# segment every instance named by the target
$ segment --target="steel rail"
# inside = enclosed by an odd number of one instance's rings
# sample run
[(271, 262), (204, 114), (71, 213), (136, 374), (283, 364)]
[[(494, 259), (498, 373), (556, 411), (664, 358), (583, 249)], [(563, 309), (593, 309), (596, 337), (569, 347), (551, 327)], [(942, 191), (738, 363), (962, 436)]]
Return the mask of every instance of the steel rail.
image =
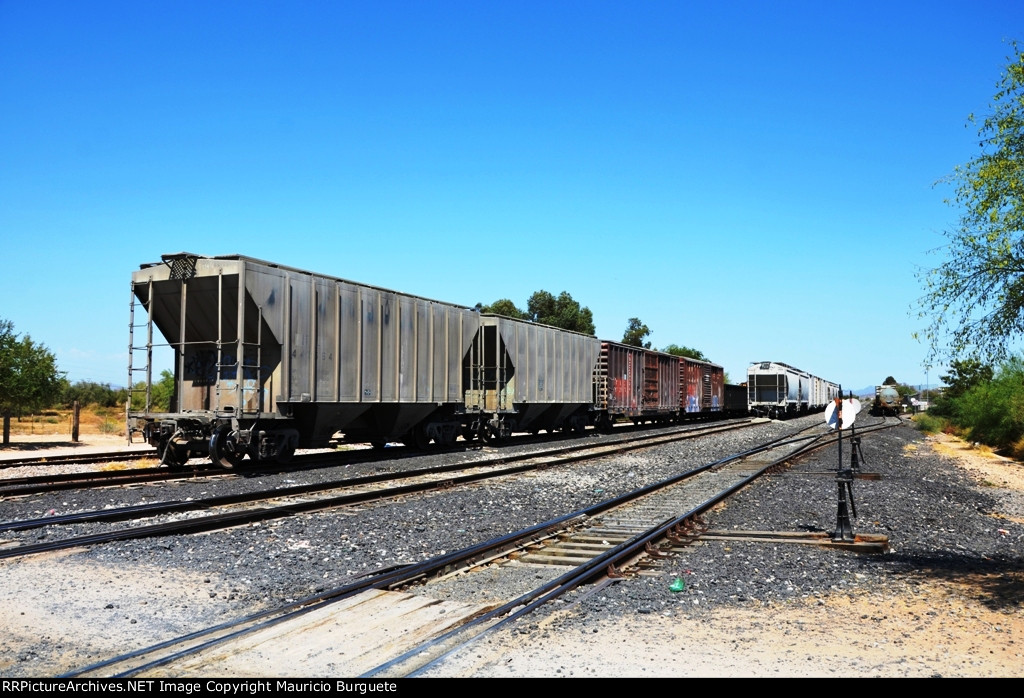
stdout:
[[(434, 639), (427, 641), (395, 658), (362, 674), (359, 678), (379, 676), (429, 652), (438, 645), (451, 641), (491, 621), (496, 621), (432, 659), (402, 676), (414, 677), (422, 674), (475, 641), (594, 578), (606, 570), (647, 550), (649, 544), (663, 537), (673, 529), (730, 497), (773, 468), (832, 442), (818, 444), (827, 434), (804, 437), (809, 443), (802, 445), (795, 451), (766, 465), (740, 481), (682, 514), (669, 519), (598, 555), (563, 575)], [(758, 448), (736, 457), (730, 457), (701, 468), (705, 470), (798, 441), (794, 440)]]
[[(785, 441), (796, 442), (819, 438), (814, 436), (792, 439), (787, 435), (745, 452), (724, 458), (614, 498), (489, 541), (484, 542), (420, 563), (405, 566), (295, 602), (281, 608), (261, 612), (94, 664), (66, 676), (80, 676), (144, 657), (179, 644), (197, 640), (201, 642), (124, 670), (113, 676), (122, 677), (132, 676), (194, 654), (238, 636), (280, 623), (343, 600), (369, 589), (386, 589), (411, 583), (433, 575), (446, 573), (459, 566), (468, 567), (498, 551), (511, 550), (565, 528), (573, 522), (597, 515), (631, 500), (721, 465), (768, 449)], [(220, 634), (233, 628), (238, 628), (227, 634)]]
[[(431, 454), (420, 452), (406, 452), (395, 455), (384, 455), (377, 451), (364, 451), (365, 455), (354, 455), (353, 452), (305, 454), (298, 456), (285, 468), (277, 463), (234, 469), (211, 467), (200, 469), (168, 469), (163, 467), (118, 471), (96, 471), (0, 479), (0, 498), (92, 487), (121, 486), (127, 484), (155, 482), (166, 480), (186, 480), (204, 476), (241, 475), (248, 476), (286, 471), (296, 472), (334, 466), (341, 460), (350, 465), (416, 457)], [(693, 425), (667, 432), (659, 432), (660, 437), (674, 434), (711, 433), (715, 430), (728, 430), (750, 425), (754, 421), (722, 422), (710, 427), (705, 424), (699, 426)], [(608, 440), (612, 443), (633, 440), (644, 440), (652, 437), (636, 432), (637, 428)], [(557, 454), (563, 449), (587, 448), (586, 445), (570, 445), (548, 450), (549, 454)], [(517, 456), (504, 456), (508, 463)], [(71, 463), (83, 461), (68, 460), (63, 462)], [(44, 461), (35, 465), (51, 464)], [(494, 456), (500, 460), (503, 456)]]
[[(244, 517), (249, 514), (254, 521), (293, 515), (297, 513), (352, 504), (513, 474), (541, 467), (551, 467), (621, 451), (642, 448), (682, 439), (708, 435), (746, 425), (721, 427), (626, 439), (624, 443), (578, 445), (527, 454), (506, 455), (465, 463), (438, 466), (397, 473), (379, 474), (257, 492), (218, 496), (196, 500), (177, 500), (0, 523), (0, 532), (24, 531), (54, 525), (123, 521), (138, 518), (305, 495), (390, 481), (427, 477), (444, 473), (494, 468), (509, 462), (528, 461), (523, 465), (452, 478), (301, 503), (175, 522), (9, 548), (0, 548), (0, 559), (86, 545), (177, 533), (209, 530), (246, 523)], [(530, 461), (576, 452), (576, 457), (563, 457), (559, 463)], [(587, 451), (601, 451), (595, 455)]]
[(120, 450), (111, 452), (72, 454), (41, 457), (37, 456), (21, 458), (6, 458), (0, 459), (0, 469), (31, 466), (38, 466), (72, 464), (83, 464), (95, 462), (130, 460), (141, 458), (156, 458), (156, 450), (148, 450), (128, 451)]

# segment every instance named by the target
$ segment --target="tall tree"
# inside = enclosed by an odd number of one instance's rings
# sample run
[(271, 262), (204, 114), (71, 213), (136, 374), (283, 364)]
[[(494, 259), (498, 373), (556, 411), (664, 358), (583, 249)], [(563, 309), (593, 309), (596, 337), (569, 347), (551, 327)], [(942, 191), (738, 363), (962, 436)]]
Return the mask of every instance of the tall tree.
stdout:
[(993, 381), (994, 371), (993, 366), (971, 359), (965, 360), (955, 360), (950, 363), (950, 373), (939, 377), (947, 386), (944, 395), (949, 399), (955, 399), (960, 397), (977, 385)]
[(59, 399), (64, 384), (62, 375), (57, 369), (55, 356), (43, 345), (36, 343), (27, 335), (19, 339), (10, 321), (0, 319), (0, 412), (3, 418), (3, 445), (10, 444), (10, 419), (14, 414), (48, 405)]
[(545, 290), (540, 290), (531, 295), (527, 303), (527, 312), (529, 319), (535, 322), (591, 335), (595, 334), (596, 329), (593, 320), (592, 313), (589, 308), (582, 306), (566, 291), (561, 292), (557, 298)]
[(581, 306), (569, 293), (564, 291), (556, 297), (546, 290), (540, 290), (533, 293), (527, 301), (527, 310), (521, 310), (510, 299), (501, 299), (491, 304), (476, 303), (475, 309), (482, 313), (491, 313), (519, 319), (523, 319), (560, 328), (592, 335), (596, 332), (592, 313), (589, 308)]
[(644, 342), (643, 340), (650, 335), (650, 330), (646, 324), (643, 324), (639, 318), (634, 317), (628, 320), (628, 324), (623, 336), (622, 342), (627, 345), (647, 348), (651, 348), (651, 342)]
[(704, 361), (710, 361), (701, 351), (689, 347), (671, 344), (661, 350), (666, 353), (678, 356), (683, 356), (697, 360)]
[(1014, 41), (1013, 54), (999, 81), (987, 115), (979, 121), (971, 114), (967, 126), (978, 126), (980, 153), (964, 165), (958, 166), (947, 179), (956, 190), (951, 204), (962, 210), (957, 226), (946, 232), (948, 259), (938, 267), (918, 274), (926, 292), (919, 302), (919, 317), (930, 323), (920, 335), (929, 344), (929, 360), (937, 360), (946, 355), (984, 359), (989, 362), (1007, 356), (1006, 342), (1024, 332), (1024, 54)]
[(501, 315), (518, 319), (529, 319), (529, 315), (524, 311), (520, 310), (510, 299), (500, 299), (488, 305), (477, 303), (476, 308), (480, 313), (488, 313)]

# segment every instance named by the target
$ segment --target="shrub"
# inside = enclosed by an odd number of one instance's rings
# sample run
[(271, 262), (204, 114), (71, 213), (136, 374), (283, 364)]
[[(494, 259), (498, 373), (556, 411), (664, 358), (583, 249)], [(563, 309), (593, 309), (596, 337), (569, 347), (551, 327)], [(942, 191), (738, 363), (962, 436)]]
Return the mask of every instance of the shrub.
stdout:
[(921, 431), (931, 434), (945, 431), (949, 426), (949, 420), (926, 412), (915, 415), (912, 419), (916, 427)]
[(1014, 357), (1001, 366), (996, 376), (991, 381), (975, 385), (954, 403), (954, 420), (966, 430), (970, 440), (1001, 448), (1007, 448), (1024, 438), (1024, 360)]
[(79, 381), (73, 384), (65, 384), (61, 399), (62, 404), (68, 409), (77, 400), (82, 407), (93, 405), (104, 407), (114, 407), (120, 404), (123, 405), (127, 395), (127, 390), (113, 388), (108, 384), (102, 384), (89, 381)]

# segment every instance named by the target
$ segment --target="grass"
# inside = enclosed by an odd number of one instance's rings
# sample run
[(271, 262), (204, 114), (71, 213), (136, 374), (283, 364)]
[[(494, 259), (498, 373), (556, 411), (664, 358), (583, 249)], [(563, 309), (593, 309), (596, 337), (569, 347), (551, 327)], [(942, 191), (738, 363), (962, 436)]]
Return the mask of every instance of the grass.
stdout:
[[(70, 435), (72, 427), (72, 409), (49, 409), (38, 414), (10, 418), (11, 437), (29, 435)], [(80, 409), (79, 422), (79, 434), (110, 434), (114, 435), (124, 433), (125, 425), (123, 407), (104, 408), (92, 405)]]
[(926, 433), (932, 434), (941, 432), (944, 433), (952, 433), (949, 421), (944, 418), (931, 415), (926, 412), (912, 416), (912, 420), (917, 428)]

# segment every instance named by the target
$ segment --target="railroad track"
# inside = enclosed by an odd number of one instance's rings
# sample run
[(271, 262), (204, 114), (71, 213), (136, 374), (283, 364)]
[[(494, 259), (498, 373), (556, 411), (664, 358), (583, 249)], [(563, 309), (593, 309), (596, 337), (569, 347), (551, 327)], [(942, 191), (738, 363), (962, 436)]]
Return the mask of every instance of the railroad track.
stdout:
[(129, 451), (119, 450), (108, 452), (28, 457), (22, 458), (5, 458), (0, 461), (0, 470), (21, 467), (44, 466), (74, 465), (83, 464), (130, 461), (147, 458), (156, 459), (156, 450), (141, 450)]
[[(835, 440), (817, 434), (786, 438), (745, 453), (719, 460), (624, 495), (494, 540), (413, 565), (381, 571), (353, 583), (277, 608), (85, 668), (75, 676), (180, 676), (215, 670), (231, 657), (244, 665), (246, 653), (257, 652), (263, 643), (291, 640), (306, 627), (336, 627), (344, 632), (347, 663), (340, 667), (332, 654), (334, 670), (339, 675), (384, 677), (422, 675), (457, 649), (539, 607), (570, 590), (603, 577), (619, 575), (633, 563), (699, 537), (698, 515), (780, 464)], [(525, 570), (522, 594), (500, 603), (480, 604), (436, 601), (428, 598), (434, 584), (471, 577), (468, 570)], [(574, 547), (572, 554), (560, 554), (557, 562), (541, 562), (537, 556), (566, 546), (568, 540)], [(426, 582), (422, 594), (409, 594), (410, 585)], [(593, 547), (581, 555), (581, 542), (587, 538)], [(316, 648), (303, 641), (303, 652), (316, 654)], [(413, 639), (396, 643), (395, 638)]]
[[(200, 468), (188, 466), (170, 469), (164, 466), (22, 476), (5, 476), (0, 479), (0, 499), (78, 489), (109, 487), (193, 479), (204, 477), (248, 477), (286, 472), (298, 472), (346, 465), (387, 462), (398, 459), (450, 452), (477, 451), (482, 447), (479, 443), (466, 443), (458, 447), (424, 452), (402, 446), (379, 450), (359, 450), (336, 452), (305, 453), (295, 456), (286, 466), (278, 463), (256, 464), (245, 461), (246, 467), (228, 469), (203, 461)], [(75, 455), (1, 461), (0, 468), (60, 466), (115, 462), (129, 462), (155, 458), (155, 452), (119, 452), (97, 454)], [(624, 426), (612, 439), (645, 439), (650, 427), (642, 426)], [(523, 445), (558, 443), (564, 443), (563, 437), (522, 435)], [(685, 433), (690, 430), (708, 428), (710, 423), (689, 425), (662, 433)], [(749, 419), (713, 423), (725, 425), (750, 423)]]
[[(754, 421), (745, 420), (654, 434), (633, 433), (624, 438), (601, 444), (576, 443), (524, 454), (496, 453), (475, 461), (393, 473), (386, 473), (290, 487), (201, 498), (156, 502), (0, 523), (0, 534), (10, 534), (56, 526), (133, 521), (171, 515), (173, 520), (35, 543), (18, 545), (16, 540), (0, 541), (0, 559), (9, 558), (132, 539), (209, 531), (310, 512), (349, 506), (516, 474), (540, 468), (551, 467), (681, 440), (705, 436), (750, 426)], [(197, 515), (182, 519), (182, 514), (204, 512), (219, 508), (231, 508), (221, 513)]]

